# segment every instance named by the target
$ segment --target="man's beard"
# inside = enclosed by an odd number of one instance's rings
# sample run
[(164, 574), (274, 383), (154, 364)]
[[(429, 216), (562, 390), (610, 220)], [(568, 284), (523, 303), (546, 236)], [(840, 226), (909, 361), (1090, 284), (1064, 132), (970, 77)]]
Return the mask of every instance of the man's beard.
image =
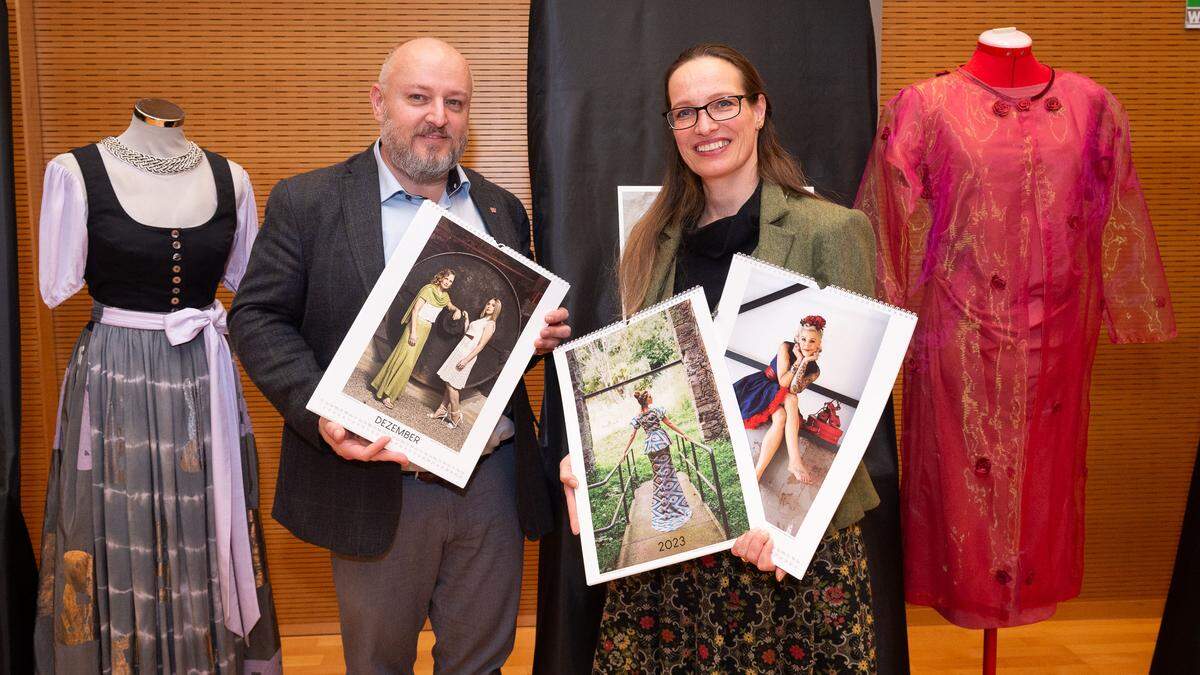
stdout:
[(381, 133), (384, 139), (383, 147), (392, 166), (401, 171), (417, 184), (430, 184), (445, 178), (450, 170), (457, 166), (467, 146), (468, 136), (465, 132), (460, 139), (451, 138), (452, 145), (449, 152), (424, 155), (414, 148), (415, 137), (423, 134), (440, 131), (437, 127), (425, 123), (413, 132), (412, 136), (405, 137), (400, 130), (395, 128), (385, 114), (381, 127)]

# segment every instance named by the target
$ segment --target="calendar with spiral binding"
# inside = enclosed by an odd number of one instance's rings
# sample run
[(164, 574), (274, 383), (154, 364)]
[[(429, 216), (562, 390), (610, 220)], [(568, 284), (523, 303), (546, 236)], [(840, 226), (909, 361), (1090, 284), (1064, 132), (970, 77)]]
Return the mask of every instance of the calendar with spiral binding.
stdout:
[(562, 394), (571, 468), (579, 483), (569, 507), (578, 517), (587, 582), (594, 584), (668, 565), (729, 548), (737, 537), (762, 519), (750, 457), (703, 290), (698, 287), (559, 347), (553, 354)]
[(372, 442), (388, 436), (387, 452), (402, 452), (414, 465), (460, 487), (465, 486), (480, 456), (514, 434), (513, 422), (502, 415), (534, 352), (534, 345), (547, 313), (558, 307), (570, 285), (528, 258), (427, 200), (418, 210), (308, 402), (307, 409)]
[(894, 386), (916, 323), (916, 314), (833, 285), (821, 287), (816, 280), (738, 253), (731, 264), (715, 320), (738, 405), (741, 429), (755, 474), (765, 529), (772, 535), (774, 564), (795, 576), (802, 577), (844, 498), (868, 501), (861, 490), (848, 493), (853, 480), (865, 480), (865, 495), (872, 493), (865, 471), (854, 477)]

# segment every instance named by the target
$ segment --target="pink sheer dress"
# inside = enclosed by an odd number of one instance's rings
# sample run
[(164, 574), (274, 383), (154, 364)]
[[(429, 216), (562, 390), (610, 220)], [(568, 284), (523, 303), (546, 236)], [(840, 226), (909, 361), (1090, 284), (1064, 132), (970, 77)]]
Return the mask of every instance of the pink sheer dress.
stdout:
[(1058, 70), (1048, 85), (997, 91), (959, 70), (904, 88), (886, 107), (856, 203), (876, 227), (878, 287), (883, 300), (915, 310), (920, 318), (903, 375), (902, 503), (907, 600), (934, 607), (954, 624), (974, 628), (1013, 626), (1042, 620), (1053, 614), (1057, 602), (1077, 596), (1082, 581), (1089, 380), (1101, 321), (1113, 343), (1155, 342), (1175, 336), (1175, 323), (1153, 230), (1132, 161), (1127, 119), (1121, 104), (1104, 88), (1082, 75)]

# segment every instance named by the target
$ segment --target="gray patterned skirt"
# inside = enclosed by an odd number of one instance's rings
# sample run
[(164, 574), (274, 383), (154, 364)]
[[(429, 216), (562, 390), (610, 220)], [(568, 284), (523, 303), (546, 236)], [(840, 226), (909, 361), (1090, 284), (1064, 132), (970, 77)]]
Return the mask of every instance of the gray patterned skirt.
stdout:
[(104, 325), (95, 320), (81, 333), (64, 378), (58, 433), (52, 455), (41, 547), (41, 564), (35, 644), (40, 673), (114, 673), (161, 672), (280, 673), (280, 642), (263, 547), (255, 444), (239, 386), (241, 454), (256, 589), (261, 618), (244, 639), (225, 628), (219, 588), (210, 461), (209, 370), (202, 337), (172, 347), (163, 332)]

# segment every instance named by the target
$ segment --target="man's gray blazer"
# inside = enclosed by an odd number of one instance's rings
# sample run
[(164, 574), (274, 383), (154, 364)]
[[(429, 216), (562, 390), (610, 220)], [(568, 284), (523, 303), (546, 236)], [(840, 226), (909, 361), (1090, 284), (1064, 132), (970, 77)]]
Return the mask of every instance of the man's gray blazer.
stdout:
[[(264, 220), (230, 313), (230, 334), (235, 351), (249, 376), (284, 417), (280, 464), (272, 516), (299, 538), (346, 556), (381, 557), (393, 543), (401, 502), (401, 468), (395, 463), (346, 461), (319, 438), (316, 416), (304, 407), (385, 265), (377, 167), (371, 147), (343, 162), (280, 181), (271, 191)], [(543, 458), (538, 446), (527, 392), (521, 383), (510, 401), (516, 431), (517, 495), (522, 531), (534, 539), (552, 529), (555, 519), (551, 497), (557, 482), (557, 458)], [(468, 169), (471, 197), (494, 239), (530, 257), (530, 230), (527, 212), (515, 196)]]

